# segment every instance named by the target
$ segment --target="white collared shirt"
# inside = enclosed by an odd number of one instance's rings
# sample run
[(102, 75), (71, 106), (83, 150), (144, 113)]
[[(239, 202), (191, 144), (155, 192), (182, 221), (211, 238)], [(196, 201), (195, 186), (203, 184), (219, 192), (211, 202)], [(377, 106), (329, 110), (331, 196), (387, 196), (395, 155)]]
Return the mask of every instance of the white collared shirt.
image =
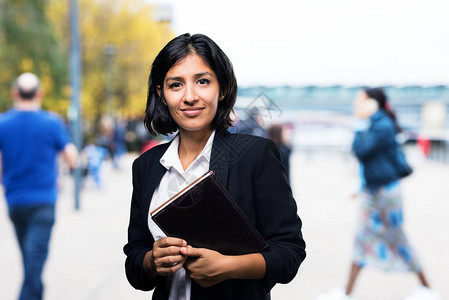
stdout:
[[(179, 144), (179, 134), (175, 137), (170, 145), (159, 161), (167, 170), (161, 180), (152, 197), (149, 212), (153, 211), (183, 188), (208, 171), (209, 167), (213, 140), (215, 135), (215, 131), (213, 131), (208, 140), (205, 146), (201, 152), (184, 172), (179, 156), (178, 150)], [(169, 300), (190, 300), (191, 284), (191, 279), (187, 275), (183, 267), (171, 276), (171, 283)], [(148, 227), (155, 241), (166, 236), (163, 232), (154, 222), (149, 214), (148, 219)]]

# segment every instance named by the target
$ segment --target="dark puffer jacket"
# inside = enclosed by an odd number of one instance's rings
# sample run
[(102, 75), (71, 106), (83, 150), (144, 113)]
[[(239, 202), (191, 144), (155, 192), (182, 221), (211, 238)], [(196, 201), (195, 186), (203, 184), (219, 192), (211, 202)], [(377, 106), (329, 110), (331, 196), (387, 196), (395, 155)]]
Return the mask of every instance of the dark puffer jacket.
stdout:
[(355, 155), (363, 165), (363, 174), (368, 188), (377, 188), (399, 179), (395, 166), (395, 158), (398, 145), (396, 138), (396, 128), (392, 119), (382, 110), (378, 110), (370, 119), (370, 125), (368, 131), (357, 132), (352, 145), (352, 149)]

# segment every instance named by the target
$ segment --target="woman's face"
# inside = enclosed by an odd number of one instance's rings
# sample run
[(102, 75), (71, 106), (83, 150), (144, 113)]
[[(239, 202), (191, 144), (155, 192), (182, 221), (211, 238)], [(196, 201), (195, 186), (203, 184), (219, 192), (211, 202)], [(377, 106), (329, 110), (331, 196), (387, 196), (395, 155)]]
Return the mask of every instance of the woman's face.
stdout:
[(355, 100), (355, 102), (362, 102), (370, 98), (364, 90), (360, 90), (357, 94)]
[(179, 127), (181, 132), (202, 131), (209, 132), (213, 130), (211, 125), (217, 111), (218, 103), (220, 95), (220, 89), (217, 77), (213, 70), (207, 65), (201, 57), (196, 54), (191, 54), (179, 61), (169, 70), (165, 76), (163, 84), (163, 94), (169, 110), (170, 114)]
[(359, 118), (363, 119), (367, 119), (368, 118), (376, 112), (379, 107), (378, 102), (375, 100), (370, 98), (368, 94), (363, 90), (362, 90), (360, 91), (359, 91), (354, 101), (354, 115)]

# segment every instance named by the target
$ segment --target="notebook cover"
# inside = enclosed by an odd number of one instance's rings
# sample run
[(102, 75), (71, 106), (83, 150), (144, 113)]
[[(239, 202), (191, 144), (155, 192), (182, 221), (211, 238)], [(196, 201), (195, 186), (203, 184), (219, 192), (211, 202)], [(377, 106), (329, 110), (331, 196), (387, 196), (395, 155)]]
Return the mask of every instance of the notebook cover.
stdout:
[(188, 245), (198, 248), (205, 248), (217, 251), (226, 255), (239, 255), (260, 252), (267, 245), (263, 238), (238, 206), (224, 187), (212, 171), (205, 179), (196, 181), (180, 196), (152, 215), (152, 219), (164, 232), (168, 236), (181, 238), (187, 241)]

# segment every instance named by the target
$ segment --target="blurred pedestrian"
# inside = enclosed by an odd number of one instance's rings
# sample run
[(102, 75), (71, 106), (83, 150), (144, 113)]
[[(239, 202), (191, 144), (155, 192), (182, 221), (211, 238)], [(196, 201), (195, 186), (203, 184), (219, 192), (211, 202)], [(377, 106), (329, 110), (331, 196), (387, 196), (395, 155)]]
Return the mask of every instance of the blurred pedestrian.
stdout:
[(268, 138), (272, 140), (277, 146), (279, 150), (281, 157), (281, 159), (286, 169), (287, 178), (290, 183), (290, 164), (291, 148), (288, 144), (286, 140), (285, 132), (284, 127), (282, 124), (272, 124), (268, 129)]
[(87, 145), (83, 148), (82, 153), (83, 159), (85, 163), (86, 172), (85, 173), (86, 177), (91, 175), (94, 181), (96, 187), (99, 188), (103, 187), (103, 180), (101, 175), (101, 171), (103, 162), (108, 155), (108, 149), (98, 145), (95, 139), (89, 139)]
[(24, 300), (42, 299), (43, 295), (42, 271), (47, 257), (50, 237), (55, 218), (55, 206), (57, 195), (57, 169), (56, 162), (58, 154), (62, 153), (65, 159), (71, 168), (75, 167), (77, 159), (77, 151), (75, 146), (71, 143), (63, 121), (56, 115), (41, 109), (43, 95), (38, 78), (34, 74), (24, 73), (18, 77), (12, 89), (12, 94), (16, 107), (0, 115), (0, 148), (2, 159), (2, 179), (10, 218), (13, 224), (22, 255), (24, 277), (19, 299)]
[(403, 223), (402, 198), (399, 183), (401, 177), (398, 173), (395, 163), (398, 144), (396, 137), (400, 129), (396, 121), (395, 115), (391, 109), (384, 91), (380, 88), (366, 88), (360, 91), (354, 102), (355, 124), (355, 135), (352, 146), (352, 150), (360, 163), (360, 169), (362, 186), (359, 194), (362, 201), (358, 229), (355, 239), (352, 263), (346, 289), (337, 288), (326, 294), (320, 296), (316, 299), (321, 300), (355, 299), (351, 296), (357, 278), (362, 268), (366, 266), (376, 267), (386, 271), (405, 271), (417, 273), (421, 286), (405, 299), (410, 300), (424, 299), (435, 300), (440, 299), (439, 294), (430, 288), (416, 254), (407, 239), (402, 227)]
[[(133, 164), (133, 191), (127, 243), (123, 249), (127, 257), (125, 266), (128, 280), (136, 289), (147, 290), (155, 289), (152, 299), (187, 300), (210, 299), (233, 300), (255, 300), (270, 299), (270, 291), (277, 282), (287, 283), (292, 280), (305, 256), (305, 245), (301, 232), (301, 221), (297, 214), (297, 208), (281, 162), (279, 152), (274, 143), (267, 139), (248, 135), (230, 134), (227, 130), (231, 123), (230, 114), (236, 101), (237, 85), (231, 62), (219, 47), (209, 38), (200, 34), (184, 34), (174, 39), (163, 48), (154, 61), (150, 72), (145, 124), (150, 133), (163, 135), (179, 131), (172, 141), (152, 148), (140, 156)], [(148, 214), (170, 198), (171, 194), (178, 191), (209, 170), (213, 170), (246, 215), (269, 245), (259, 252), (242, 255), (225, 255), (210, 249), (192, 247), (183, 239), (166, 236)], [(198, 219), (199, 228), (208, 223)], [(173, 223), (183, 226), (178, 220), (172, 219)]]
[(100, 118), (99, 124), (99, 134), (97, 138), (96, 144), (108, 150), (108, 156), (110, 157), (113, 167), (115, 159), (117, 147), (115, 137), (115, 123), (113, 117), (109, 115), (105, 115)]
[(264, 126), (263, 119), (259, 108), (254, 106), (249, 108), (245, 110), (246, 115), (245, 119), (239, 121), (236, 125), (234, 131), (238, 133), (252, 135), (267, 138), (268, 136), (267, 132)]
[(126, 132), (126, 124), (127, 126), (125, 119), (121, 118), (117, 118), (115, 124), (114, 136), (115, 152), (112, 163), (113, 163), (113, 167), (117, 169), (120, 169), (120, 159), (127, 151), (125, 138)]

